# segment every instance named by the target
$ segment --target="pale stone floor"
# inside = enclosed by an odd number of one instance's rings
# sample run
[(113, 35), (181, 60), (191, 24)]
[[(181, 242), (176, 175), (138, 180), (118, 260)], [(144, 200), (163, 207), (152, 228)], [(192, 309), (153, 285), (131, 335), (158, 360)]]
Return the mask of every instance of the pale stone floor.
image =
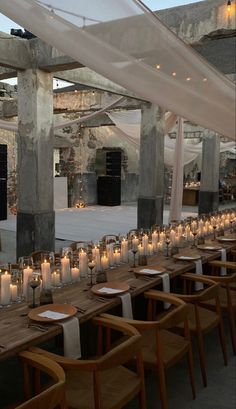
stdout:
[[(187, 368), (186, 360), (182, 361), (175, 366), (167, 370), (167, 381), (169, 404), (169, 409), (234, 409), (236, 405), (236, 360), (232, 353), (227, 321), (225, 321), (227, 340), (229, 363), (227, 367), (224, 366), (218, 339), (217, 330), (205, 336), (206, 353), (208, 380), (208, 388), (203, 388), (201, 380), (196, 344), (193, 344), (194, 350), (197, 397), (196, 401), (192, 400)], [(56, 250), (67, 245), (74, 240), (97, 240), (105, 234), (114, 233), (124, 233), (136, 226), (136, 205), (123, 205), (115, 207), (92, 206), (81, 210), (71, 209), (64, 209), (56, 212), (56, 237), (55, 244)], [(15, 358), (1, 363), (0, 370), (0, 409), (6, 409), (8, 404), (20, 393), (20, 382), (22, 375)], [(0, 252), (1, 264), (15, 261), (16, 236), (15, 229), (16, 217), (11, 216), (8, 220), (0, 222), (0, 235), (2, 248)], [(146, 373), (147, 409), (156, 409), (160, 408), (158, 385), (156, 374)], [(183, 207), (182, 219), (191, 214), (196, 214), (197, 209), (192, 207)], [(138, 409), (138, 402), (135, 400), (127, 405), (125, 409)], [(234, 202), (223, 206), (227, 208), (236, 207)], [(168, 218), (168, 207), (164, 215), (164, 223)]]

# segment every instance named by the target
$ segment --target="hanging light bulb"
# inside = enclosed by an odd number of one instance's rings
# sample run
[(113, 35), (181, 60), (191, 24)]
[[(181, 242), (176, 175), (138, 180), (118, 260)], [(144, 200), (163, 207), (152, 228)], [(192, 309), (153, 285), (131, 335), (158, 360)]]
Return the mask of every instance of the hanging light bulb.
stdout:
[(231, 10), (231, 2), (232, 1), (228, 0), (227, 5), (227, 9), (229, 13)]

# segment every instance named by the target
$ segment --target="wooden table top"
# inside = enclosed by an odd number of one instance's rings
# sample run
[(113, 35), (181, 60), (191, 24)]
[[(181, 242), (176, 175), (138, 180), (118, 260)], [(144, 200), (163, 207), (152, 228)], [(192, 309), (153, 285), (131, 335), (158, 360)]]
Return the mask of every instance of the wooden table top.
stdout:
[[(0, 360), (3, 360), (18, 353), (20, 351), (26, 349), (30, 346), (39, 344), (49, 339), (54, 337), (62, 332), (62, 326), (55, 324), (46, 324), (46, 329), (45, 331), (32, 327), (28, 327), (29, 320), (28, 317), (29, 308), (26, 302), (21, 302), (0, 309)], [(162, 282), (161, 277), (157, 275), (149, 277), (145, 277), (140, 275), (135, 276), (135, 272), (145, 268), (159, 269), (157, 267), (164, 267), (171, 278), (175, 277), (183, 273), (191, 270), (195, 268), (194, 261), (175, 260), (172, 258), (167, 258), (159, 254), (157, 255), (148, 257), (148, 265), (133, 268), (126, 264), (120, 265), (119, 267), (107, 270), (107, 281), (126, 281), (130, 286), (130, 291), (132, 298), (149, 289), (154, 287)], [(53, 301), (58, 304), (63, 303), (69, 303), (78, 308), (77, 316), (81, 324), (95, 316), (107, 311), (121, 303), (120, 297), (109, 297), (105, 298), (96, 297), (91, 291), (87, 285), (87, 280), (85, 279), (78, 283), (69, 285), (53, 290)], [(207, 251), (198, 249), (194, 249), (195, 254), (201, 255), (203, 264), (220, 257), (220, 253), (216, 251)], [(228, 251), (236, 247), (236, 242), (225, 242), (223, 246)], [(184, 249), (185, 254), (187, 249)], [(189, 249), (190, 253), (193, 250)]]

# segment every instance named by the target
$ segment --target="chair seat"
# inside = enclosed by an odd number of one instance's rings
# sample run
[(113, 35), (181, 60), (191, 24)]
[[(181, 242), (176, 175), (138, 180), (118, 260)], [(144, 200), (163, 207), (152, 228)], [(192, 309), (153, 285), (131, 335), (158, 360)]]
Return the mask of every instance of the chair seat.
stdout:
[[(179, 335), (165, 330), (161, 330), (161, 341), (163, 353), (163, 362), (165, 367), (167, 368), (172, 365), (176, 362), (185, 354), (189, 347), (189, 342)], [(156, 332), (154, 329), (150, 329), (142, 332), (142, 346), (144, 365), (149, 368), (157, 368), (157, 360), (156, 347), (157, 349), (156, 340)]]
[[(226, 309), (228, 304), (227, 297), (226, 289), (222, 287), (221, 286), (219, 293), (219, 297), (221, 308), (225, 310)], [(234, 291), (231, 291), (232, 306), (235, 310), (236, 308), (236, 291), (232, 290)], [(211, 307), (215, 307), (215, 302), (214, 300), (204, 301), (204, 305)]]
[[(140, 387), (140, 378), (133, 372), (122, 366), (114, 368), (100, 372), (101, 382), (101, 388), (102, 404), (101, 409), (121, 409), (130, 399), (136, 395)], [(73, 371), (66, 371), (66, 393), (69, 409), (94, 409), (93, 384), (92, 373)]]
[[(206, 308), (205, 308), (198, 306), (199, 315), (201, 324), (201, 328), (203, 333), (206, 333), (218, 325), (219, 321), (219, 318), (217, 314), (213, 311), (211, 311)], [(189, 311), (188, 320), (189, 324), (189, 328), (191, 332), (196, 333), (197, 329), (196, 327), (195, 308), (193, 304), (188, 304)], [(179, 328), (183, 329), (183, 324), (179, 324), (178, 327)], [(203, 303), (206, 305), (206, 302)]]

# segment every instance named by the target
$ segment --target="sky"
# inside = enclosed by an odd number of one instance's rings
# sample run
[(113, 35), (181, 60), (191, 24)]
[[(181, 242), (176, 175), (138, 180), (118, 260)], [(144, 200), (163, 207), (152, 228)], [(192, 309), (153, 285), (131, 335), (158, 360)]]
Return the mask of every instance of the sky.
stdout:
[[(159, 10), (163, 9), (182, 5), (187, 4), (194, 3), (203, 0), (141, 0), (152, 10)], [(9, 19), (4, 15), (0, 13), (0, 31), (10, 34), (11, 27), (16, 29), (21, 27), (13, 21)], [(54, 80), (54, 88), (60, 86), (60, 87), (64, 86), (64, 82), (55, 82)], [(4, 81), (14, 85), (16, 84), (16, 79), (12, 79), (8, 80)]]

